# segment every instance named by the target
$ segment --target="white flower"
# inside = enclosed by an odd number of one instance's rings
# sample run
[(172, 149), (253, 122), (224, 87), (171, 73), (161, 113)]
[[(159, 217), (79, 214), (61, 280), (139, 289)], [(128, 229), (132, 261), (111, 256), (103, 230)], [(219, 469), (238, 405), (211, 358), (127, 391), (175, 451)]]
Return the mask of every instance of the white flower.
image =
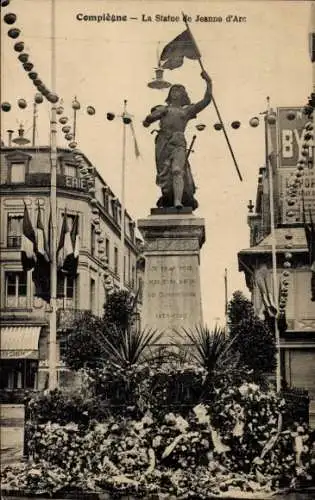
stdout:
[(206, 407), (202, 404), (199, 404), (193, 408), (193, 410), (195, 414), (199, 424), (209, 424), (210, 422), (210, 418), (207, 412), (207, 411)]
[(159, 446), (160, 446), (161, 442), (162, 439), (160, 435), (156, 436), (155, 436), (152, 442), (153, 449), (154, 448), (155, 448)]

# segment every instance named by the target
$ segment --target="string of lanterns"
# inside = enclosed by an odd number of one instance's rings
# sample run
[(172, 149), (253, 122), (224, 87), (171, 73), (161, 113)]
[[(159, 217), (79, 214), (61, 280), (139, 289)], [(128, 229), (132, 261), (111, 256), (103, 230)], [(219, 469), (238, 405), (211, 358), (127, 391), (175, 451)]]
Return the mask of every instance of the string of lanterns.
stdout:
[[(286, 216), (290, 219), (294, 217), (295, 213), (293, 207), (297, 205), (298, 201), (298, 191), (301, 186), (308, 155), (309, 148), (313, 146), (314, 137), (313, 128), (313, 124), (309, 121), (305, 126), (302, 132), (302, 145), (293, 178), (289, 182), (287, 193), (287, 205)], [(288, 227), (285, 234), (285, 248), (286, 250), (284, 256), (285, 259), (283, 264), (284, 270), (281, 274), (279, 290), (279, 309), (280, 315), (284, 315), (287, 303), (289, 283), (289, 279), (291, 274), (290, 270), (292, 266), (292, 260), (293, 256), (291, 251), (293, 247), (292, 242), (292, 233)], [(305, 108), (305, 113), (311, 118), (310, 105)], [(289, 118), (287, 119), (295, 119), (295, 114), (293, 111)]]
[[(64, 137), (68, 144), (69, 148), (73, 150), (73, 157), (77, 166), (78, 166), (81, 178), (86, 181), (89, 193), (91, 197), (90, 202), (92, 206), (92, 222), (96, 227), (95, 232), (98, 236), (98, 242), (99, 246), (98, 250), (99, 258), (105, 268), (108, 268), (107, 258), (105, 254), (104, 239), (101, 235), (102, 231), (100, 227), (100, 215), (97, 206), (97, 200), (95, 197), (95, 168), (90, 165), (86, 165), (83, 155), (77, 148), (77, 143), (75, 140), (75, 122), (73, 129), (67, 124), (69, 120), (67, 116), (63, 115), (64, 109), (60, 101), (59, 105), (56, 109), (56, 114), (61, 116), (59, 120)], [(60, 100), (58, 95), (47, 87), (34, 69), (34, 65), (29, 59), (29, 55), (24, 50), (25, 46), (23, 41), (17, 41), (14, 45), (14, 49), (18, 54), (18, 60), (22, 63), (23, 69), (27, 72), (30, 79), (39, 92), (35, 94), (34, 102), (38, 104), (42, 103), (44, 96), (51, 104), (57, 104)], [(17, 22), (17, 15), (11, 12), (4, 15), (3, 19), (5, 23), (12, 26)], [(21, 35), (21, 31), (18, 27), (13, 27), (8, 30), (8, 36), (12, 39), (16, 40)], [(75, 98), (72, 103), (72, 108), (74, 111), (74, 118), (76, 113), (81, 107), (79, 101)], [(2, 102), (1, 107), (2, 111), (7, 112), (11, 111), (11, 104), (8, 102)], [(27, 100), (20, 98), (17, 102), (20, 109), (27, 109)], [(87, 114), (91, 116), (95, 114), (95, 108), (91, 105), (86, 107)], [(9, 6), (10, 0), (1, 0), (1, 7)], [(109, 274), (104, 274), (105, 280)]]

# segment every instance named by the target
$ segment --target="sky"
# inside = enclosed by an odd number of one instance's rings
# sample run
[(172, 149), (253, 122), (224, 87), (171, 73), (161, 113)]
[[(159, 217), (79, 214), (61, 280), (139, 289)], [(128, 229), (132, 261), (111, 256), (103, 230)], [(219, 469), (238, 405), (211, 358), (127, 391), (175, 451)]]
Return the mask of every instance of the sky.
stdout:
[[(187, 143), (197, 134), (191, 161), (191, 166), (197, 188), (196, 197), (200, 205), (194, 216), (205, 219), (206, 241), (201, 250), (200, 266), (202, 301), (204, 321), (211, 327), (216, 323), (224, 324), (224, 273), (227, 268), (229, 300), (235, 290), (241, 290), (249, 297), (243, 274), (238, 272), (237, 252), (249, 246), (249, 229), (247, 225), (248, 201), (256, 198), (258, 170), (264, 164), (264, 132), (261, 119), (258, 128), (251, 128), (248, 120), (266, 110), (268, 95), (272, 106), (303, 106), (312, 90), (312, 69), (308, 49), (311, 2), (307, 1), (171, 1), (155, 1), (55, 0), (56, 16), (55, 37), (52, 41), (51, 0), (12, 0), (0, 15), (13, 11), (18, 16), (15, 24), (21, 31), (20, 37), (40, 78), (50, 88), (52, 75), (52, 45), (54, 49), (56, 67), (56, 91), (63, 101), (66, 116), (72, 117), (71, 101), (75, 95), (82, 106), (77, 115), (77, 145), (88, 157), (117, 196), (121, 196), (122, 148), (122, 122), (118, 115), (113, 121), (106, 120), (106, 112), (121, 114), (125, 98), (128, 112), (132, 115), (141, 158), (135, 157), (131, 131), (127, 130), (125, 193), (126, 209), (135, 220), (148, 216), (160, 193), (155, 183), (154, 136), (142, 126), (142, 121), (154, 105), (163, 104), (168, 91), (151, 89), (147, 85), (154, 77), (158, 55), (165, 45), (185, 29), (181, 16), (182, 11), (192, 18), (190, 26), (202, 56), (203, 65), (213, 80), (213, 94), (228, 135), (244, 181), (239, 180), (223, 133), (215, 130), (213, 125), (219, 121), (212, 103), (195, 120), (191, 120), (186, 131)], [(6, 35), (9, 26), (2, 22), (1, 45), (1, 102), (8, 101), (12, 107), (10, 113), (2, 113), (1, 136), (6, 141), (6, 129), (17, 130), (20, 122), (24, 124), (27, 136), (31, 138), (33, 97), (35, 89), (13, 50), (14, 41)], [(192, 102), (199, 101), (205, 90), (198, 62), (185, 59), (182, 68), (164, 71), (164, 80), (185, 85)], [(49, 103), (39, 105), (36, 145), (49, 144)], [(98, 22), (79, 20), (84, 16), (100, 16), (104, 14), (106, 19)], [(159, 21), (157, 16), (179, 16), (179, 21)], [(19, 110), (17, 98), (24, 98), (28, 104), (26, 110)], [(126, 16), (126, 21), (107, 21), (108, 15), (112, 16)], [(60, 130), (57, 145), (64, 148), (67, 144)], [(87, 106), (94, 106), (96, 113), (90, 117), (86, 111)], [(230, 124), (237, 119), (242, 124), (236, 131)], [(196, 124), (206, 124), (204, 131), (197, 131)]]

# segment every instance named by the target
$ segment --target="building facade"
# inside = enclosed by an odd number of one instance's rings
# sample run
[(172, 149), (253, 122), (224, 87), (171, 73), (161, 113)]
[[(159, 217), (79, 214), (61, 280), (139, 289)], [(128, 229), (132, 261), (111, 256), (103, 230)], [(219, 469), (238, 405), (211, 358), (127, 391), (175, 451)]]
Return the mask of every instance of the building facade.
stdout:
[[(247, 285), (251, 292), (256, 313), (261, 314), (264, 307), (261, 291), (258, 285), (262, 275), (266, 278), (267, 288), (273, 291), (272, 245), (275, 244), (277, 286), (276, 295), (278, 296), (280, 283), (286, 283), (285, 300), (280, 299), (279, 303), (285, 313), (287, 328), (280, 328), (281, 376), (283, 385), (307, 390), (310, 397), (310, 422), (315, 426), (315, 303), (311, 288), (312, 275), (309, 249), (307, 243), (304, 222), (315, 221), (315, 175), (313, 157), (313, 140), (307, 141), (307, 132), (313, 130), (312, 120), (303, 112), (303, 108), (278, 108), (270, 120), (266, 129), (268, 149), (266, 165), (259, 169), (258, 185), (255, 205), (250, 201), (249, 208), (248, 222), (250, 229), (250, 247), (238, 253), (239, 270), (244, 271)], [(271, 232), (271, 207), (270, 203), (271, 187), (274, 204), (275, 238), (274, 244)], [(272, 174), (272, 184), (268, 176)]]
[[(48, 384), (49, 330), (50, 304), (36, 296), (31, 270), (24, 273), (21, 262), (21, 245), (24, 205), (26, 204), (34, 229), (40, 207), (44, 227), (47, 235), (50, 212), (50, 149), (46, 147), (34, 147), (14, 145), (9, 147), (1, 146), (1, 174), (0, 183), (1, 205), (1, 228), (0, 235), (1, 257), (1, 367), (1, 390), (8, 391), (31, 389), (44, 389)], [(57, 179), (57, 233), (59, 237), (65, 211), (70, 229), (75, 216), (79, 215), (80, 252), (76, 279), (58, 276), (57, 289), (57, 361), (58, 379), (60, 384), (70, 376), (62, 360), (62, 350), (71, 320), (82, 311), (89, 311), (101, 317), (109, 289), (121, 286), (122, 282), (120, 274), (121, 225), (123, 220), (125, 233), (124, 244), (123, 288), (135, 293), (139, 291), (141, 308), (142, 272), (138, 265), (141, 241), (137, 238), (135, 223), (127, 212), (122, 216), (120, 202), (86, 157), (82, 155), (84, 166), (93, 173), (93, 185), (88, 184), (80, 172), (71, 150), (58, 148)]]

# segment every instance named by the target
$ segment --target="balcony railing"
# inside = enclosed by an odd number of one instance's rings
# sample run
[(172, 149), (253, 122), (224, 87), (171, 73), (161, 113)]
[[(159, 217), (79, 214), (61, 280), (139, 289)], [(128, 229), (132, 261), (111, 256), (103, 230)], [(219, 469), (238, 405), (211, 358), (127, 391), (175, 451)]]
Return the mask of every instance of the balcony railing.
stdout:
[(21, 248), (21, 236), (13, 235), (8, 235), (7, 240), (7, 248), (14, 248), (18, 249)]

